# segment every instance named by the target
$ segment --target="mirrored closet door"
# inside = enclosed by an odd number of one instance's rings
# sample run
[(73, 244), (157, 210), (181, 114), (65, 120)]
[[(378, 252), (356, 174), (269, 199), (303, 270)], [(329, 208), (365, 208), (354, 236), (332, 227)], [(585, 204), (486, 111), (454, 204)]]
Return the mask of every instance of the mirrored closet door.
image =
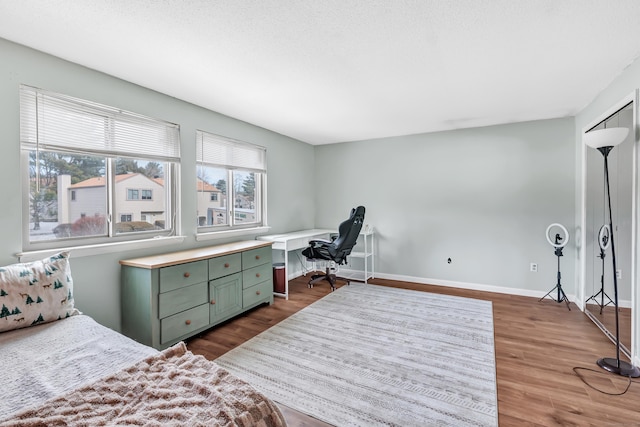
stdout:
[[(634, 103), (632, 100), (590, 130), (614, 127), (626, 127), (631, 130), (625, 141), (611, 151), (608, 158), (613, 227), (618, 284), (619, 323), (621, 351), (630, 357), (631, 341), (632, 280), (633, 216), (634, 188), (633, 184), (635, 177), (634, 167), (635, 143), (634, 121), (635, 113)], [(609, 218), (606, 194), (604, 163), (602, 154), (596, 150), (586, 149), (586, 203), (585, 256), (585, 312), (615, 343), (615, 316), (613, 272), (611, 247), (607, 245), (609, 231), (602, 227), (609, 224)]]

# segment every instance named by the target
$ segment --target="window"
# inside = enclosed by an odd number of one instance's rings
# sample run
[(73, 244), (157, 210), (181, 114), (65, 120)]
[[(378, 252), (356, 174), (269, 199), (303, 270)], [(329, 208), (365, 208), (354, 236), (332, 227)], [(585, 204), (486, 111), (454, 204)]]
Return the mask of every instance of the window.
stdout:
[(198, 232), (213, 232), (223, 230), (247, 228), (264, 225), (265, 214), (266, 164), (266, 149), (256, 145), (230, 139), (201, 131), (196, 131), (197, 144), (198, 180)]
[(127, 200), (139, 200), (139, 191), (136, 189), (128, 189), (127, 192)]
[[(23, 165), (24, 249), (31, 250), (62, 247), (61, 239), (65, 239), (64, 246), (77, 246), (118, 241), (125, 241), (174, 234), (177, 192), (176, 179), (180, 158), (179, 126), (118, 109), (22, 85), (20, 89), (21, 148)], [(154, 227), (137, 226), (134, 218), (140, 218), (143, 207), (146, 212), (151, 208), (156, 214)], [(122, 222), (133, 223), (122, 227)], [(157, 196), (152, 201), (153, 190)]]

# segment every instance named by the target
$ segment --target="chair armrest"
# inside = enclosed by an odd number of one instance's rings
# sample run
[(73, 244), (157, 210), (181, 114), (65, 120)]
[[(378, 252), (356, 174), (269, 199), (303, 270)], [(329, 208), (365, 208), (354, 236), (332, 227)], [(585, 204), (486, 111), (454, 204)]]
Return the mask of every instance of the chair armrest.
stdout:
[(332, 241), (324, 239), (312, 239), (314, 240), (310, 240), (309, 243), (312, 246), (321, 246), (329, 244), (333, 243), (332, 242)]

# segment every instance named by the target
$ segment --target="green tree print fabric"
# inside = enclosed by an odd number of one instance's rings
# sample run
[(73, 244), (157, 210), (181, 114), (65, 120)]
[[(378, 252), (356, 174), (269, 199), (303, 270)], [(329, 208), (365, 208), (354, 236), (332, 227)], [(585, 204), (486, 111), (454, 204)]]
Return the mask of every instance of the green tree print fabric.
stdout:
[(74, 308), (73, 293), (73, 283), (70, 269), (68, 252), (62, 252), (42, 260), (29, 263), (18, 263), (0, 268), (0, 332), (49, 322), (79, 314), (78, 310)]

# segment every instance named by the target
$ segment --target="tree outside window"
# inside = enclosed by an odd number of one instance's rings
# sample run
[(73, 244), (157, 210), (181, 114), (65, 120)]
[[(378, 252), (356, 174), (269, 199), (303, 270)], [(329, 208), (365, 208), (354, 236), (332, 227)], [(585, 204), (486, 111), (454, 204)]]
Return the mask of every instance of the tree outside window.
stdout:
[[(179, 198), (175, 178), (180, 160), (180, 134), (178, 125), (124, 110), (27, 86), (20, 85), (20, 141), (23, 163), (29, 175), (24, 177), (24, 203), (29, 206), (23, 212), (24, 250), (60, 248), (59, 239), (78, 239), (71, 244), (80, 246), (171, 235), (175, 230), (175, 201)], [(152, 223), (134, 220), (140, 218), (143, 210), (150, 213), (146, 216)], [(118, 227), (123, 215), (129, 226)]]
[(261, 226), (265, 217), (264, 197), (266, 173), (266, 151), (263, 147), (214, 135), (201, 131), (197, 131), (196, 151), (198, 164), (197, 175), (202, 184), (198, 184), (198, 232), (213, 232), (220, 230)]

